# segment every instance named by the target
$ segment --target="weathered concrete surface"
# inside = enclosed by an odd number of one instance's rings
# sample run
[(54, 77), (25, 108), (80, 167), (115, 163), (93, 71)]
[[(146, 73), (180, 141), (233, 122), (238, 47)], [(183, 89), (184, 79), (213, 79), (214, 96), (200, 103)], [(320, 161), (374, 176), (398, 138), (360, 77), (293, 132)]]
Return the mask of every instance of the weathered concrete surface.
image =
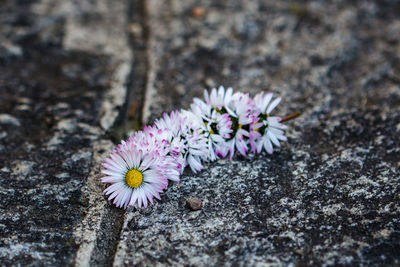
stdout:
[[(251, 265), (262, 264), (287, 265), (400, 265), (400, 210), (399, 206), (400, 180), (400, 75), (400, 7), (397, 1), (337, 1), (328, 3), (324, 1), (289, 2), (283, 1), (203, 1), (204, 15), (192, 10), (200, 2), (175, 0), (167, 1), (148, 0), (147, 4), (148, 42), (148, 58), (149, 64), (144, 119), (150, 122), (164, 111), (188, 107), (193, 96), (201, 96), (203, 88), (210, 88), (221, 84), (252, 93), (267, 90), (275, 92), (284, 98), (279, 110), (282, 115), (298, 110), (303, 112), (302, 117), (290, 123), (289, 142), (271, 156), (265, 154), (247, 159), (238, 158), (232, 161), (219, 161), (210, 165), (197, 176), (187, 171), (179, 186), (171, 186), (156, 206), (147, 210), (131, 210), (127, 212), (114, 262), (116, 266), (139, 264), (148, 265)], [(185, 198), (196, 197), (204, 201), (202, 210), (193, 212), (186, 207)]]
[(100, 163), (114, 145), (104, 135), (104, 130), (109, 128), (117, 116), (125, 100), (127, 82), (130, 70), (131, 56), (127, 35), (128, 21), (128, 1), (18, 1), (8, 0), (0, 2), (0, 178), (0, 259), (1, 265), (65, 266), (74, 264), (83, 265), (90, 263), (111, 264), (116, 236), (119, 230), (121, 212), (108, 205), (104, 200), (99, 179)]
[[(54, 1), (46, 0), (19, 1), (7, 0), (0, 3), (0, 260), (3, 265), (130, 265), (134, 264), (149, 265), (288, 265), (400, 265), (400, 235), (400, 142), (398, 137), (400, 133), (400, 7), (397, 1), (305, 1), (295, 3), (283, 1), (206, 1), (182, 0), (159, 1), (155, 0)], [(222, 160), (209, 165), (199, 174), (185, 173), (180, 185), (172, 185), (155, 206), (146, 210), (131, 209), (126, 212), (115, 208), (105, 200), (99, 180), (100, 163), (114, 146), (104, 134), (118, 117), (123, 120), (128, 114), (121, 106), (131, 90), (131, 118), (149, 123), (166, 111), (188, 107), (194, 96), (202, 96), (202, 88), (211, 88), (221, 84), (254, 94), (263, 90), (273, 91), (284, 98), (279, 110), (281, 115), (300, 110), (303, 116), (290, 123), (289, 141), (272, 156), (264, 154), (244, 159)], [(197, 197), (204, 203), (200, 211), (190, 211), (186, 206), (186, 198)]]

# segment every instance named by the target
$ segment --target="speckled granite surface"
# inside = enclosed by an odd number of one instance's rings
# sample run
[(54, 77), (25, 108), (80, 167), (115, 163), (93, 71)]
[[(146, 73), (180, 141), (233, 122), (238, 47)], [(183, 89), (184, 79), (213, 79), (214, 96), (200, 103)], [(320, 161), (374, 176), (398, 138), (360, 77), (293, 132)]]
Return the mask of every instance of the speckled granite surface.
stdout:
[[(99, 183), (93, 188), (94, 175), (98, 175), (99, 163), (112, 147), (112, 142), (104, 137), (104, 131), (108, 126), (107, 121), (114, 121), (125, 98), (127, 88), (116, 85), (126, 83), (126, 76), (130, 73), (123, 74), (124, 62), (117, 54), (126, 57), (130, 65), (128, 44), (121, 34), (117, 40), (105, 41), (101, 36), (115, 31), (109, 23), (113, 21), (118, 27), (117, 11), (124, 10), (124, 2), (102, 1), (98, 3), (87, 4), (70, 1), (6, 1), (0, 2), (0, 225), (0, 265), (39, 266), (60, 266), (71, 265), (84, 254), (82, 249), (87, 239), (94, 240), (98, 239), (83, 228), (88, 224), (88, 208), (94, 209), (94, 197), (100, 198), (97, 202), (105, 206), (92, 221), (93, 228), (103, 222), (103, 215), (113, 211), (113, 217), (118, 216), (118, 210), (111, 210), (102, 197)], [(112, 260), (112, 247), (102, 254), (110, 258), (103, 262)], [(127, 54), (117, 44), (126, 42)], [(102, 31), (92, 30), (95, 23)], [(110, 227), (121, 224), (109, 221)], [(108, 239), (116, 238), (112, 232)], [(124, 22), (119, 22), (123, 32)], [(103, 231), (107, 231), (109, 226), (103, 226)], [(91, 233), (101, 233), (98, 228)], [(83, 38), (86, 45), (79, 45)], [(79, 35), (90, 32), (90, 36)], [(92, 18), (86, 15), (91, 12)], [(110, 9), (115, 11), (109, 15)]]
[[(166, 110), (188, 106), (193, 96), (201, 96), (202, 88), (211, 88), (220, 84), (253, 94), (262, 90), (274, 92), (284, 98), (279, 111), (281, 116), (297, 110), (304, 112), (302, 116), (289, 124), (289, 141), (272, 156), (265, 154), (248, 159), (237, 158), (232, 161), (219, 161), (210, 165), (197, 176), (187, 171), (180, 185), (168, 189), (161, 203), (146, 211), (128, 211), (114, 262), (117, 266), (135, 263), (185, 265), (254, 265), (258, 264), (293, 265), (398, 265), (400, 246), (399, 192), (400, 188), (399, 156), (400, 148), (400, 82), (399, 39), (395, 33), (400, 30), (399, 5), (395, 2), (361, 1), (351, 4), (346, 1), (327, 3), (320, 1), (294, 2), (278, 1), (229, 1), (222, 3), (207, 1), (200, 5), (195, 1), (171, 1), (162, 3), (148, 0), (151, 70), (153, 79), (147, 88), (155, 101), (147, 103), (150, 122)], [(198, 197), (204, 202), (203, 210), (192, 212), (185, 207), (185, 198)], [(196, 6), (204, 7), (204, 16), (193, 11)]]
[[(398, 1), (248, 1), (184, 1), (180, 0), (62, 1), (37, 0), (26, 2), (8, 0), (0, 3), (0, 210), (0, 259), (4, 265), (166, 265), (346, 265), (400, 265), (400, 140), (400, 6)], [(201, 96), (203, 88), (211, 88), (220, 84), (253, 94), (262, 91), (271, 91), (284, 98), (277, 113), (283, 115), (299, 110), (304, 114), (300, 118), (289, 122), (288, 141), (271, 156), (266, 154), (211, 163), (200, 174), (185, 172), (179, 185), (171, 185), (157, 204), (146, 210), (129, 209), (125, 213), (107, 202), (101, 192), (104, 186), (99, 183), (99, 163), (113, 146), (107, 134), (116, 119), (123, 121), (128, 115), (149, 124), (164, 111), (188, 107), (193, 96)], [(192, 196), (203, 201), (203, 209), (191, 212), (184, 201)]]

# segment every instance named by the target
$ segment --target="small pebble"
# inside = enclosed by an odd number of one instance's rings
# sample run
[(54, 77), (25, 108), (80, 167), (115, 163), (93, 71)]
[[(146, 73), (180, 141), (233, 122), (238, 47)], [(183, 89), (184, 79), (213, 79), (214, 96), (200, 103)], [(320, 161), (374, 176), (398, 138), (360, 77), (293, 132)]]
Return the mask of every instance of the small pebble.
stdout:
[(143, 29), (141, 24), (137, 23), (134, 23), (130, 24), (130, 25), (129, 29), (132, 34), (136, 36), (140, 36), (142, 33)]
[(200, 18), (204, 16), (205, 14), (205, 9), (202, 7), (199, 6), (195, 7), (192, 9), (192, 13), (193, 17)]
[(202, 207), (202, 201), (200, 199), (196, 198), (190, 198), (186, 199), (186, 204), (189, 209), (193, 211), (200, 210)]

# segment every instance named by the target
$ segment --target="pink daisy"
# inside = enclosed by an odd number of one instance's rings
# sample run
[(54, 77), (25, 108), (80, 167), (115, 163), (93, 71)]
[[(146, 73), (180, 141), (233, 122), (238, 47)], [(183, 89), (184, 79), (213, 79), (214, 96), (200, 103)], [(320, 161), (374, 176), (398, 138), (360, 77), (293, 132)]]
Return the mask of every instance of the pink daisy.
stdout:
[(101, 178), (102, 182), (112, 184), (104, 190), (104, 194), (109, 195), (109, 200), (114, 199), (113, 203), (118, 207), (136, 206), (141, 207), (147, 207), (149, 203), (153, 204), (153, 198), (160, 199), (160, 193), (167, 187), (168, 181), (163, 168), (165, 164), (164, 157), (155, 153), (153, 154), (148, 152), (141, 147), (130, 141), (123, 143), (111, 152), (110, 158), (106, 158), (103, 164), (104, 169), (101, 172), (108, 176)]
[(137, 132), (128, 140), (133, 143), (148, 153), (156, 155), (162, 158), (162, 165), (160, 165), (163, 174), (170, 180), (174, 181), (179, 182), (180, 171), (184, 166), (184, 159), (179, 155), (183, 149), (183, 142), (178, 142), (178, 140), (170, 141), (170, 134), (167, 130), (163, 129), (159, 129), (155, 125), (151, 126), (146, 126), (143, 131)]

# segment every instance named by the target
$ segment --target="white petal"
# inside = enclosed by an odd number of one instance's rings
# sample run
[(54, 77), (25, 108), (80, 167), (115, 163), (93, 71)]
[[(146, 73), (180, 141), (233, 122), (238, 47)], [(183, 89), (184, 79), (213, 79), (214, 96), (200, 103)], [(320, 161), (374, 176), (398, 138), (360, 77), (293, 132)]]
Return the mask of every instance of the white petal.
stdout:
[(267, 114), (271, 114), (269, 113), (280, 103), (281, 99), (281, 97), (279, 97), (273, 101), (269, 106), (266, 112)]
[(116, 183), (122, 181), (123, 181), (123, 177), (117, 176), (104, 176), (106, 177), (102, 177), (101, 180), (104, 183), (112, 183), (110, 184)]
[(272, 142), (274, 144), (279, 147), (280, 145), (279, 141), (276, 137), (272, 132), (268, 130), (267, 134), (269, 138)]
[(136, 190), (137, 196), (137, 205), (140, 209), (142, 207), (142, 203), (143, 201), (141, 193), (141, 192), (140, 188), (139, 190)]
[(120, 155), (115, 153), (111, 153), (110, 158), (111, 156), (111, 159), (123, 169), (124, 169), (128, 168), (126, 162)]
[(272, 133), (277, 136), (278, 135), (284, 135), (284, 131), (281, 130), (277, 128), (273, 127), (269, 127), (268, 130), (272, 132), (270, 133)]
[(103, 163), (102, 165), (107, 169), (116, 173), (123, 173), (126, 171), (121, 171), (120, 169), (113, 166), (107, 163)]
[(263, 140), (261, 140), (257, 142), (257, 153), (260, 153), (262, 149), (263, 144)]
[(204, 98), (206, 102), (210, 102), (210, 100), (209, 95), (207, 90), (204, 90), (203, 93)]
[(104, 170), (101, 170), (101, 172), (110, 176), (116, 176), (118, 177), (124, 174), (121, 174), (121, 173), (106, 169), (102, 169)]
[(272, 144), (268, 137), (265, 137), (264, 140), (264, 147), (266, 151), (270, 154), (274, 153), (273, 152), (273, 149)]
[(124, 204), (125, 198), (127, 198), (130, 193), (131, 190), (125, 190), (119, 199), (116, 206), (119, 207), (120, 207), (124, 206), (125, 202)]
[(140, 190), (141, 198), (142, 196), (143, 204), (144, 208), (147, 208), (148, 204), (147, 198), (143, 190), (144, 189)]
[(124, 209), (126, 209), (130, 201), (131, 197), (133, 193), (133, 190), (130, 190), (123, 200), (122, 203), (124, 207)]
[(190, 167), (194, 173), (195, 173), (203, 168), (202, 167), (202, 166), (200, 162), (195, 159), (195, 158), (190, 155), (189, 154), (187, 161)]
[(277, 139), (284, 141), (287, 141), (287, 137), (284, 135), (276, 135)]
[(122, 165), (123, 164), (118, 164), (118, 163), (108, 158), (105, 159), (106, 164), (108, 164), (113, 167), (113, 168), (118, 170), (122, 172), (125, 172), (127, 170), (126, 166)]
[(159, 175), (157, 171), (153, 169), (149, 169), (145, 171), (141, 174), (143, 174), (143, 178), (145, 182), (150, 182), (150, 183), (155, 181), (157, 180), (153, 179)]
[(267, 94), (266, 94), (263, 100), (263, 102), (261, 108), (261, 112), (264, 113), (266, 112), (267, 114), (269, 113), (265, 111), (267, 110), (266, 109), (270, 102), (272, 98), (273, 94), (274, 93), (269, 93)]
[(124, 182), (117, 182), (119, 183), (115, 183), (106, 188), (103, 192), (107, 195), (114, 191), (119, 190), (124, 187)]
[(108, 198), (108, 200), (112, 200), (113, 199), (119, 194), (121, 194), (121, 192), (117, 190), (118, 191), (114, 191)]
[(131, 198), (129, 204), (129, 206), (134, 206), (138, 198), (137, 190), (133, 190), (132, 193)]
[(131, 151), (122, 151), (121, 153), (123, 158), (126, 162), (127, 165), (129, 169), (133, 168), (133, 163), (130, 156)]

